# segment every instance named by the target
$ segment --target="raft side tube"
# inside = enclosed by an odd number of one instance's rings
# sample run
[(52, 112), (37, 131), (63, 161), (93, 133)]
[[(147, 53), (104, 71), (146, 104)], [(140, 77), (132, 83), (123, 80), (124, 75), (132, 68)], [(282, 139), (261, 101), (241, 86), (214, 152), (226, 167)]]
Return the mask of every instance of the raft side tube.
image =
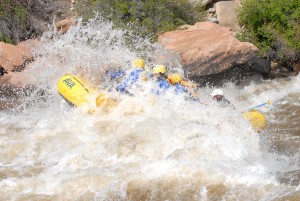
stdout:
[(93, 91), (93, 90), (87, 87), (86, 86), (84, 82), (80, 78), (67, 74), (60, 78), (57, 84), (57, 88), (60, 95), (62, 95), (65, 99), (71, 103), (76, 106), (80, 106), (85, 104), (89, 102), (88, 101), (86, 98), (86, 97), (89, 93)]

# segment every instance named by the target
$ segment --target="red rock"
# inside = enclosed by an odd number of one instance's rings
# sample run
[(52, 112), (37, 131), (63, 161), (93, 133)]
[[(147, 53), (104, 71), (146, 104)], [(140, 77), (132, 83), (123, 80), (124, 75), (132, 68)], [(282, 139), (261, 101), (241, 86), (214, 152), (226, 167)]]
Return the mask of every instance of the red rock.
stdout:
[(28, 39), (28, 40), (20, 42), (18, 45), (19, 46), (23, 46), (27, 48), (29, 48), (30, 51), (33, 52), (39, 47), (41, 42), (39, 41), (41, 40), (35, 39)]
[(20, 99), (24, 93), (21, 93), (29, 86), (28, 83), (28, 79), (24, 76), (22, 72), (10, 72), (2, 76), (0, 76), (0, 110), (5, 110), (14, 108), (19, 105), (20, 105)]
[(0, 41), (0, 110), (4, 110), (13, 108), (19, 105), (21, 100), (22, 94), (29, 94), (24, 92), (28, 91), (28, 93), (33, 86), (23, 72), (19, 72), (29, 65), (25, 64), (33, 59), (33, 53), (32, 53), (35, 49), (39, 47), (40, 41), (33, 39), (29, 39), (29, 40), (22, 42), (17, 45), (7, 44)]
[(57, 24), (55, 24), (58, 31), (63, 34), (67, 32), (71, 26), (76, 24), (76, 19), (75, 17), (71, 17), (66, 19), (65, 19), (58, 22), (55, 23)]
[(245, 42), (240, 42), (235, 38), (233, 33), (227, 28), (217, 24), (209, 22), (199, 22), (185, 30), (178, 30), (165, 33), (158, 38), (158, 43), (162, 44), (167, 49), (180, 55), (182, 65), (188, 76), (200, 76), (213, 74), (217, 74), (236, 65), (244, 64), (257, 56), (258, 52), (258, 48), (253, 45), (253, 44)]
[(10, 87), (16, 88), (18, 87), (22, 87), (28, 85), (29, 83), (27, 79), (23, 74), (22, 72), (10, 72), (2, 76), (0, 76), (0, 86), (2, 85), (6, 85)]
[(27, 46), (23, 45), (19, 45), (15, 46), (16, 45), (9, 44), (2, 42), (0, 42), (0, 66), (4, 68), (7, 71), (13, 71), (15, 67), (18, 67), (24, 64), (24, 62), (31, 60), (33, 56), (30, 50)]

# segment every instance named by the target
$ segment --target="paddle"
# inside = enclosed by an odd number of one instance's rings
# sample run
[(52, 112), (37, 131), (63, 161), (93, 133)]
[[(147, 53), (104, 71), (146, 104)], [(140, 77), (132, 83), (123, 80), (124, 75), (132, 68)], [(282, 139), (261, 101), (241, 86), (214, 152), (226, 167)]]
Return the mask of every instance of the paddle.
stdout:
[(267, 104), (270, 105), (270, 100), (269, 100), (265, 102), (256, 106), (250, 108), (247, 110), (252, 110), (259, 107), (263, 106)]

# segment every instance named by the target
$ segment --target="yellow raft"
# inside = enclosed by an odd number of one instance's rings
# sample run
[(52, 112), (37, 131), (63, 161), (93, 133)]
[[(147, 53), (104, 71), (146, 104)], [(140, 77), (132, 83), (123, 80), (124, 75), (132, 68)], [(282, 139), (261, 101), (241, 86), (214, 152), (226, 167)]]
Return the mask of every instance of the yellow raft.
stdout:
[[(59, 94), (63, 96), (67, 101), (76, 106), (81, 106), (88, 103), (88, 96), (94, 94), (94, 90), (87, 85), (84, 81), (79, 78), (78, 77), (67, 74), (60, 78), (57, 84), (57, 87)], [(250, 110), (246, 112), (241, 115), (246, 119), (249, 120), (255, 130), (260, 131), (264, 130), (266, 127), (266, 119), (264, 115), (264, 114), (257, 110)], [(110, 98), (106, 95), (105, 94), (101, 94), (99, 95), (98, 95), (95, 101), (97, 107), (99, 107), (103, 105), (107, 105), (110, 107), (117, 105), (115, 100)]]
[(57, 84), (57, 88), (60, 95), (64, 97), (68, 102), (75, 106), (80, 106), (87, 105), (91, 108), (87, 111), (92, 114), (95, 110), (93, 109), (95, 104), (96, 107), (101, 107), (103, 106), (104, 111), (109, 111), (110, 109), (111, 108), (116, 106), (117, 105), (117, 101), (113, 98), (109, 97), (107, 94), (103, 93), (99, 94), (100, 93), (95, 93), (95, 90), (90, 87), (81, 79), (76, 76), (70, 75), (71, 74), (67, 74), (62, 77), (59, 80)]
[(88, 101), (87, 96), (94, 91), (92, 90), (94, 89), (89, 88), (84, 81), (77, 77), (68, 74), (60, 78), (57, 84), (57, 88), (60, 95), (62, 95), (65, 99), (71, 103), (76, 106), (81, 106), (87, 103), (88, 103)]
[(246, 112), (241, 115), (246, 119), (249, 120), (252, 126), (255, 130), (260, 131), (264, 130), (266, 127), (267, 121), (263, 113), (257, 110), (250, 110)]

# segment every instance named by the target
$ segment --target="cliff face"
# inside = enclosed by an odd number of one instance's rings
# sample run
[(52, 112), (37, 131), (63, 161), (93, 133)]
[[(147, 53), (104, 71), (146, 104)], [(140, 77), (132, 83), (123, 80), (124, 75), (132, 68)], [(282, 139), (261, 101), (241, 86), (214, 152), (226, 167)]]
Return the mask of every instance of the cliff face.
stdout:
[(33, 38), (40, 35), (47, 30), (47, 26), (53, 22), (54, 18), (56, 18), (56, 21), (64, 18), (70, 15), (70, 4), (68, 0), (36, 0), (32, 1), (20, 0), (10, 0), (8, 1), (4, 1), (0, 3), (0, 40), (7, 42), (13, 43), (17, 43), (21, 41), (29, 38)]

